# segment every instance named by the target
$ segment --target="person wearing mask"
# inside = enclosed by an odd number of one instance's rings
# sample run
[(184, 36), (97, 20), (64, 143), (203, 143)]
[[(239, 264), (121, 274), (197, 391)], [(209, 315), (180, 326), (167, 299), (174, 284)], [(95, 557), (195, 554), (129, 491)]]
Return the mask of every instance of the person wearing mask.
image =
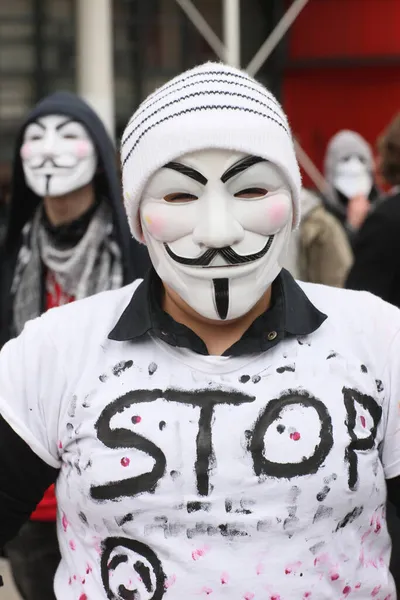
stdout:
[(397, 115), (380, 138), (378, 142), (379, 159), (381, 176), (391, 188), (389, 194), (381, 200), (368, 217), (358, 234), (355, 246), (355, 260), (347, 281), (347, 287), (358, 290), (367, 290), (400, 308), (400, 239), (399, 235), (400, 227), (400, 115)]
[(326, 205), (329, 211), (337, 217), (344, 227), (352, 243), (357, 232), (367, 216), (373, 202), (377, 199), (378, 193), (374, 181), (374, 161), (371, 147), (358, 133), (348, 130), (341, 130), (330, 141), (327, 148), (325, 158), (325, 177), (328, 184), (328, 189), (326, 195)]
[(352, 251), (346, 235), (339, 221), (327, 210), (318, 194), (313, 190), (302, 188), (301, 195), (301, 222), (298, 229), (292, 233), (287, 255), (283, 265), (292, 275), (296, 279), (312, 283), (319, 283), (336, 287), (343, 287), (353, 259)]
[(293, 229), (299, 225), (301, 180), (288, 119), (274, 96), (246, 73), (222, 64), (206, 63), (173, 79), (145, 100), (130, 120), (122, 139), (124, 201), (132, 235), (147, 245), (153, 266), (142, 281), (52, 310), (26, 325), (19, 338), (9, 341), (0, 354), (0, 543), (15, 535), (48, 484), (57, 480), (58, 532), (62, 559), (55, 578), (56, 600), (87, 599), (195, 600), (199, 598), (284, 599), (392, 598), (396, 594), (388, 567), (390, 547), (384, 512), (387, 489), (399, 500), (400, 452), (400, 311), (372, 295), (295, 281), (281, 265)]
[[(16, 145), (9, 210), (9, 216), (1, 262), (0, 285), (0, 346), (21, 333), (26, 323), (49, 309), (107, 290), (117, 289), (145, 274), (149, 259), (144, 247), (131, 239), (124, 215), (113, 144), (100, 119), (83, 100), (71, 93), (58, 92), (44, 99), (30, 113), (21, 128)], [(60, 559), (56, 531), (56, 502), (53, 485), (51, 486), (29, 520), (6, 548), (15, 581), (24, 600), (46, 600), (54, 597), (53, 578)]]

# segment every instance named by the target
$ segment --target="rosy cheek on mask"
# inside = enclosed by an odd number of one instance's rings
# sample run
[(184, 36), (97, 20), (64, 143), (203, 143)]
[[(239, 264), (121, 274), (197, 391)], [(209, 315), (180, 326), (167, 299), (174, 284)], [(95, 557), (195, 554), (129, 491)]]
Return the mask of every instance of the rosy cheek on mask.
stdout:
[(284, 202), (277, 200), (277, 201), (268, 206), (266, 210), (266, 217), (271, 229), (276, 230), (280, 230), (287, 222), (289, 218), (289, 208), (286, 202)]
[(29, 159), (31, 157), (32, 153), (32, 144), (29, 142), (25, 142), (21, 147), (20, 154), (22, 159), (25, 160)]
[(196, 222), (196, 216), (195, 207), (190, 206), (178, 207), (157, 202), (150, 202), (141, 208), (141, 215), (142, 227), (155, 239), (165, 243), (169, 243), (181, 238), (192, 233)]
[(158, 239), (163, 237), (163, 233), (165, 229), (165, 222), (163, 218), (159, 215), (153, 213), (149, 214), (148, 213), (144, 213), (142, 218), (145, 226), (150, 235), (155, 238)]
[(76, 156), (80, 159), (86, 158), (91, 152), (91, 145), (88, 141), (84, 140), (80, 140), (76, 142), (75, 147), (75, 152)]
[(291, 218), (291, 210), (292, 202), (288, 193), (271, 195), (257, 201), (246, 203), (242, 202), (236, 209), (236, 218), (245, 230), (264, 236), (274, 234), (281, 230)]

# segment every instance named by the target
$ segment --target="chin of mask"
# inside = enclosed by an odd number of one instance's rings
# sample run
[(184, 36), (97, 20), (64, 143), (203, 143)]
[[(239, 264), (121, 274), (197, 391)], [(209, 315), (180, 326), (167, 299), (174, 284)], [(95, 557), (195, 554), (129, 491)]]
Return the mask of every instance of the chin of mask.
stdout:
[(206, 150), (185, 155), (156, 172), (150, 181), (142, 197), (140, 215), (143, 232), (153, 264), (160, 278), (200, 315), (213, 320), (235, 319), (247, 313), (261, 298), (278, 274), (288, 245), (292, 227), (292, 204), (290, 191), (282, 176), (275, 166), (259, 158), (223, 150)]
[(92, 181), (97, 167), (97, 158), (94, 145), (85, 128), (82, 124), (68, 117), (59, 115), (50, 115), (39, 118), (28, 125), (25, 131), (20, 153), (27, 185), (39, 196), (61, 196), (80, 188)]
[(364, 162), (354, 155), (353, 157), (346, 157), (346, 159), (338, 163), (334, 180), (334, 187), (348, 198), (360, 195), (368, 196), (372, 188), (373, 182), (372, 176)]

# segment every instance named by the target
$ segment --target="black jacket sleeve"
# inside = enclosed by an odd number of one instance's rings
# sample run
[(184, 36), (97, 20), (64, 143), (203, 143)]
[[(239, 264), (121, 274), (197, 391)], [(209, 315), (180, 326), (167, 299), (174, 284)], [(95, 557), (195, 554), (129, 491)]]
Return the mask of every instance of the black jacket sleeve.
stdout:
[(396, 477), (391, 479), (386, 480), (387, 487), (388, 499), (392, 504), (395, 507), (398, 517), (400, 517), (400, 477)]
[(368, 291), (391, 303), (397, 304), (397, 288), (400, 284), (397, 280), (398, 272), (398, 262), (400, 255), (400, 222), (397, 218), (397, 212), (391, 216), (389, 206), (383, 206), (389, 201), (385, 201), (382, 205), (372, 212), (366, 220), (358, 234), (354, 246), (354, 263), (347, 280), (346, 287), (351, 289)]
[(0, 415), (0, 548), (17, 534), (20, 528), (28, 519), (42, 498), (45, 491), (57, 478), (58, 470), (48, 465), (32, 451), (30, 447), (23, 441)]

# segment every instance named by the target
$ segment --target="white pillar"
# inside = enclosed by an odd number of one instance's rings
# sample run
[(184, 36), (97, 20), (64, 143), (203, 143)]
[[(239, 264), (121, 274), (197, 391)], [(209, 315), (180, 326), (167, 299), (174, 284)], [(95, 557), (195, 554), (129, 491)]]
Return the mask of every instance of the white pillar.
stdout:
[(100, 116), (113, 139), (115, 138), (114, 89), (113, 64), (113, 43), (112, 0), (77, 0), (77, 72), (78, 92), (94, 109)]
[(223, 34), (225, 49), (225, 62), (231, 66), (240, 68), (241, 64), (240, 53), (240, 0), (223, 0)]

